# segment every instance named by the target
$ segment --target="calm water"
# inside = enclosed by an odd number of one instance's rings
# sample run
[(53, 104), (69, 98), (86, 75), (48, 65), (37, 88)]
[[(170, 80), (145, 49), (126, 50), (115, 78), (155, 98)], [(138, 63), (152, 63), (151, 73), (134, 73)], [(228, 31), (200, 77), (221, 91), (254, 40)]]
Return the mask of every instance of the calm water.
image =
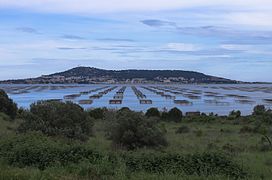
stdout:
[[(159, 85), (108, 85), (101, 84), (103, 85), (0, 85), (19, 106), (27, 108), (32, 103), (39, 100), (58, 99), (64, 100), (65, 95), (80, 94), (80, 92), (84, 92), (80, 96), (70, 100), (78, 104), (80, 100), (86, 100), (90, 99), (89, 97), (105, 90), (115, 87), (115, 89), (102, 96), (100, 99), (93, 99), (93, 104), (81, 105), (85, 108), (105, 107), (114, 108), (128, 107), (134, 110), (140, 111), (144, 111), (151, 107), (156, 107), (162, 110), (164, 108), (169, 109), (176, 106), (184, 112), (193, 111), (199, 111), (207, 113), (212, 112), (222, 115), (226, 115), (232, 110), (241, 110), (244, 115), (251, 113), (254, 106), (258, 104), (263, 104), (270, 108), (272, 107), (272, 85), (268, 84), (234, 85)], [(122, 104), (109, 104), (109, 100), (113, 98), (117, 91), (125, 86), (126, 88), (124, 92)], [(140, 104), (138, 99), (131, 86), (136, 86), (136, 89), (146, 96), (142, 99), (152, 100), (152, 104)], [(177, 100), (187, 100), (190, 104), (184, 105), (175, 104), (173, 98)], [(168, 99), (154, 92), (162, 92), (167, 95), (171, 95), (173, 99)]]

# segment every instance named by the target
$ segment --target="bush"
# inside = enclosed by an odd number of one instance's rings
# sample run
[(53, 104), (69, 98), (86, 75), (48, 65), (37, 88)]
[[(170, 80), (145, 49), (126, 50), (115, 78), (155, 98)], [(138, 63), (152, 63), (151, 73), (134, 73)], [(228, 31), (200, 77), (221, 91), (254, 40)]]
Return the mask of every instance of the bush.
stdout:
[(18, 109), (16, 104), (11, 100), (5, 92), (4, 90), (0, 89), (0, 112), (2, 112), (6, 114), (12, 118), (13, 119), (15, 118), (17, 113), (17, 109)]
[(271, 141), (268, 136), (264, 136), (261, 138), (261, 142), (260, 140), (258, 147), (259, 145), (259, 149), (262, 153), (263, 152), (271, 151), (272, 150), (272, 146)]
[(153, 119), (149, 119), (144, 116), (140, 113), (129, 111), (118, 111), (110, 120), (106, 120), (112, 122), (108, 126), (109, 138), (112, 139), (114, 145), (120, 146), (126, 148), (130, 150), (138, 148), (147, 147), (158, 147), (167, 145), (166, 138), (165, 140), (164, 134), (161, 129), (157, 126), (157, 122)]
[(160, 113), (158, 109), (156, 108), (150, 108), (150, 110), (149, 108), (145, 114), (145, 116), (150, 117), (160, 117)]
[(162, 117), (164, 120), (169, 121), (177, 122), (181, 122), (183, 116), (182, 111), (181, 111), (177, 108), (173, 108), (168, 112), (163, 112)]
[(47, 167), (57, 165), (65, 165), (69, 163), (76, 163), (84, 159), (88, 159), (93, 162), (97, 160), (97, 159), (101, 159), (101, 155), (89, 149), (82, 145), (74, 143), (75, 144), (69, 144), (63, 141), (56, 141), (39, 133), (29, 133), (21, 135), (13, 136), (7, 138), (0, 141), (0, 158), (10, 165), (21, 167), (31, 166), (33, 167), (37, 167), (40, 169), (44, 169)]
[(241, 117), (241, 111), (237, 110), (239, 111), (236, 111), (234, 110), (230, 112), (228, 118), (229, 120), (233, 120), (238, 118)]
[(0, 120), (9, 121), (11, 121), (11, 118), (7, 115), (4, 113), (0, 112)]
[(122, 108), (118, 110), (118, 112), (125, 111), (131, 111), (130, 108), (126, 107), (122, 107)]
[(96, 109), (92, 109), (88, 111), (88, 112), (90, 116), (91, 117), (95, 119), (103, 119), (105, 116), (105, 112), (108, 110), (105, 108), (94, 108)]
[(34, 131), (40, 131), (45, 134), (49, 136), (62, 136), (68, 138), (83, 140), (87, 140), (90, 135), (92, 135), (92, 131), (93, 121), (83, 109), (79, 106), (73, 103), (69, 102), (65, 103), (61, 102), (45, 101), (40, 101), (35, 103), (30, 106), (30, 112), (24, 112), (24, 122), (19, 126), (18, 130), (19, 132)]
[(263, 105), (258, 105), (254, 107), (253, 111), (253, 115), (261, 115), (265, 114), (266, 110), (265, 106)]
[(204, 176), (223, 175), (232, 179), (246, 178), (248, 174), (240, 165), (233, 161), (231, 157), (218, 153), (207, 153), (186, 155), (176, 154), (169, 154), (171, 153), (165, 154), (156, 152), (156, 154), (147, 153), (143, 154), (135, 154), (125, 157), (126, 167), (131, 171), (137, 172), (138, 171), (142, 171), (150, 173), (156, 173), (160, 174), (165, 172), (169, 173), (178, 174), (185, 174), (190, 175), (195, 174), (200, 176)]
[(185, 126), (182, 126), (178, 128), (176, 132), (178, 134), (189, 133), (190, 131), (189, 127)]
[(146, 153), (124, 152), (120, 154), (110, 153), (104, 153), (92, 150), (88, 146), (75, 143), (71, 144), (64, 141), (57, 141), (45, 136), (40, 133), (29, 133), (27, 134), (14, 136), (3, 139), (0, 140), (0, 154), (1, 160), (5, 162), (9, 165), (21, 167), (36, 167), (43, 170), (49, 167), (64, 167), (71, 173), (75, 172), (80, 175), (90, 177), (104, 175), (112, 176), (118, 168), (123, 167), (130, 174), (136, 172), (143, 172), (159, 174), (167, 173), (168, 174), (180, 174), (206, 176), (222, 175), (232, 179), (246, 178), (248, 174), (243, 168), (230, 157), (219, 153), (207, 153), (185, 154), (163, 153), (158, 152), (152, 153)]
[(161, 114), (161, 118), (166, 121), (168, 116), (168, 112), (167, 111), (163, 111)]

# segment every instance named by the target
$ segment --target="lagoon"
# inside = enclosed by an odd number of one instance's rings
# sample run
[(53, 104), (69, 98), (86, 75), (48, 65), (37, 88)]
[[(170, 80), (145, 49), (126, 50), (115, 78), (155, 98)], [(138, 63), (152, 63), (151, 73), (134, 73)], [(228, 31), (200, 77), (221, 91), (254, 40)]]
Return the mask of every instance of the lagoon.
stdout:
[[(99, 84), (91, 85), (71, 84), (67, 85), (59, 84), (43, 84), (39, 85), (17, 84), (0, 84), (0, 88), (5, 90), (12, 99), (21, 107), (28, 108), (30, 104), (40, 100), (51, 100), (72, 101), (76, 103), (81, 103), (81, 106), (87, 109), (90, 108), (104, 107), (116, 109), (123, 107), (128, 107), (133, 110), (140, 111), (145, 111), (151, 107), (156, 107), (162, 110), (166, 109), (168, 110), (174, 107), (180, 108), (183, 112), (191, 112), (198, 111), (206, 113), (210, 113), (212, 112), (221, 115), (226, 115), (233, 110), (241, 110), (242, 114), (245, 115), (251, 114), (253, 107), (259, 104), (263, 104), (268, 108), (272, 108), (272, 84), (219, 84), (191, 85), (187, 84), (175, 85), (170, 84), (166, 85), (150, 84)], [(109, 100), (117, 100), (122, 104), (110, 104)], [(147, 104), (142, 104), (139, 102), (147, 102)], [(139, 101), (141, 100), (152, 100), (150, 101)], [(184, 102), (179, 104), (176, 102)]]

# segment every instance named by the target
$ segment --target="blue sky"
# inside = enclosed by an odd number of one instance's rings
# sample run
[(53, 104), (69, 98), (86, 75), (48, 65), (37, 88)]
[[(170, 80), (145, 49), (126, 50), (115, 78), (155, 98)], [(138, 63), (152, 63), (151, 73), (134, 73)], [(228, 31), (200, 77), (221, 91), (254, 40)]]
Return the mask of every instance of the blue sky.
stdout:
[(91, 0), (20, 0), (0, 0), (0, 79), (6, 79), (32, 77), (64, 70), (77, 66), (89, 66), (108, 69), (170, 69), (191, 70), (238, 80), (249, 81), (272, 81), (272, 0), (266, 0), (238, 0), (231, 2), (227, 0), (136, 0), (101, 0), (97, 1)]

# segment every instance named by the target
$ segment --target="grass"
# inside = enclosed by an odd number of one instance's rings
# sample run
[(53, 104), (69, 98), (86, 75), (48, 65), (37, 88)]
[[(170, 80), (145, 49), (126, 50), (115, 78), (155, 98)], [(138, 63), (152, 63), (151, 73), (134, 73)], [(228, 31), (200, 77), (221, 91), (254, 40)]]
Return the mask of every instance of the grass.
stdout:
[(167, 138), (170, 145), (166, 150), (170, 152), (171, 151), (182, 152), (180, 151), (187, 152), (194, 152), (205, 151), (210, 148), (215, 148), (213, 149), (219, 150), (227, 144), (231, 144), (235, 147), (238, 146), (237, 151), (245, 151), (249, 150), (253, 146), (255, 146), (261, 135), (253, 134), (240, 134), (239, 131), (242, 126), (238, 125), (227, 124), (223, 124), (219, 122), (215, 122), (206, 124), (197, 122), (193, 123), (181, 123), (186, 126), (187, 126), (192, 130), (188, 133), (182, 134), (177, 134), (175, 133), (178, 127), (177, 124), (167, 124)]
[[(240, 133), (240, 129), (246, 124), (242, 123), (236, 125), (233, 120), (220, 120), (222, 121), (217, 121), (205, 123), (199, 122), (163, 123), (166, 130), (166, 136), (169, 143), (169, 146), (159, 151), (174, 153), (192, 153), (212, 151), (219, 151), (230, 154), (236, 160), (245, 166), (251, 173), (251, 179), (272, 179), (272, 152), (261, 152), (259, 148), (262, 135), (255, 133)], [(90, 138), (92, 139), (88, 142), (100, 149), (112, 150), (110, 141), (105, 139), (103, 128), (103, 121), (98, 121), (95, 126), (96, 132), (96, 137)], [(185, 179), (201, 179), (201, 177), (168, 175), (166, 176), (160, 176), (161, 179), (178, 179), (182, 177)], [(187, 133), (176, 134), (176, 131), (180, 126), (186, 126), (191, 130)], [(146, 179), (157, 179), (159, 177), (155, 175), (145, 175)], [(140, 179), (144, 179), (140, 172), (133, 178)], [(149, 149), (140, 149), (139, 152), (154, 151)], [(255, 124), (248, 122), (247, 124), (251, 126)], [(209, 177), (212, 179), (218, 179), (218, 177)], [(197, 131), (203, 132), (198, 136)]]
[[(224, 122), (202, 123), (197, 122), (185, 123), (181, 123), (186, 126), (187, 126), (192, 130), (188, 133), (182, 134), (176, 134), (177, 124), (167, 124), (167, 138), (170, 146), (165, 149), (165, 151), (170, 152), (180, 152), (189, 153), (187, 152), (221, 151), (228, 153), (235, 157), (236, 160), (241, 163), (252, 172), (252, 179), (272, 179), (272, 152), (261, 152), (259, 149), (259, 144), (262, 136), (260, 134), (252, 133), (245, 133), (241, 134), (240, 130), (244, 125), (233, 125), (232, 121), (229, 122)], [(202, 130), (202, 136), (197, 136), (194, 131), (196, 130)]]
[[(272, 151), (264, 152), (260, 150), (261, 135), (253, 132), (245, 133), (240, 133), (240, 129), (246, 125), (254, 127), (254, 123), (250, 122), (246, 122), (234, 123), (234, 120), (228, 120), (220, 119), (212, 122), (194, 122), (184, 120), (182, 123), (161, 122), (161, 126), (165, 127), (167, 140), (169, 145), (162, 149), (139, 149), (134, 151), (138, 153), (145, 152), (185, 153), (184, 154), (207, 152), (223, 152), (231, 156), (238, 162), (247, 169), (250, 174), (249, 179), (272, 179)], [(211, 176), (207, 177), (194, 175), (178, 174), (161, 174), (142, 172), (128, 172), (122, 163), (116, 165), (113, 173), (113, 168), (105, 160), (98, 164), (93, 164), (83, 161), (78, 164), (71, 164), (65, 167), (61, 166), (51, 167), (44, 170), (43, 171), (33, 167), (21, 168), (6, 165), (4, 162), (0, 163), (0, 179), (46, 179), (121, 179), (155, 179), (163, 180), (166, 179), (172, 180), (179, 179), (228, 179), (227, 177), (221, 176)], [(100, 152), (127, 153), (125, 150), (113, 147), (110, 140), (105, 137), (105, 122), (102, 120), (96, 120), (94, 127), (94, 136), (90, 138), (86, 145), (95, 149)], [(16, 133), (15, 130), (18, 126), (21, 120), (10, 121), (2, 114), (0, 114), (0, 138)], [(186, 126), (191, 130), (185, 133), (176, 133), (177, 129), (182, 126)]]

